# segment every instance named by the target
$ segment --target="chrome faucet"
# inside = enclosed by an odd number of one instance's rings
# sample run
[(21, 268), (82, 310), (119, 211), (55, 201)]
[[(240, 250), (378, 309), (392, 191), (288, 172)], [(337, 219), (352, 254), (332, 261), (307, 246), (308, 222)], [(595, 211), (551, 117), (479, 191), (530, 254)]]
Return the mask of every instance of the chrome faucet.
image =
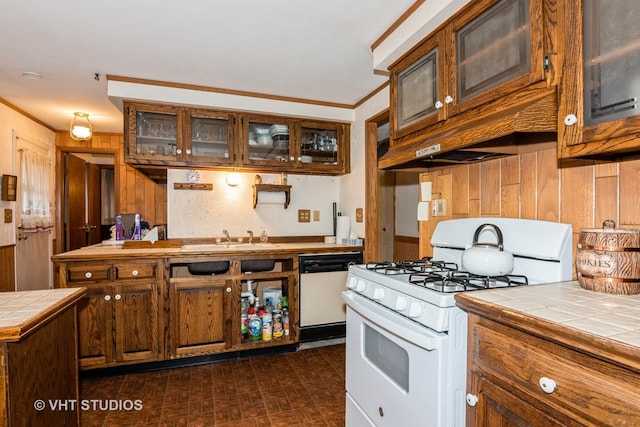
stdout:
[(223, 233), (225, 236), (227, 240), (227, 243), (231, 243), (231, 238), (227, 230), (225, 229), (224, 228)]
[(249, 244), (250, 244), (254, 243), (252, 242), (253, 238), (253, 232), (251, 230), (247, 230), (247, 232), (249, 236)]

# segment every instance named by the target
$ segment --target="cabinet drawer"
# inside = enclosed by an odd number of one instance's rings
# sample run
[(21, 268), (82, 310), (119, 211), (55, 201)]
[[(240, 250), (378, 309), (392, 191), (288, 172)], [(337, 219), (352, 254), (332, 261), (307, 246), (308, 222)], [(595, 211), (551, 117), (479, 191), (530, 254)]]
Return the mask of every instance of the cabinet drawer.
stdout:
[(107, 263), (103, 263), (90, 264), (68, 265), (67, 269), (68, 273), (67, 279), (68, 283), (88, 282), (92, 282), (106, 280), (110, 280), (112, 275), (112, 265)]
[(123, 263), (121, 264), (116, 264), (115, 267), (116, 276), (116, 280), (128, 279), (143, 278), (155, 278), (157, 275), (157, 263)]
[[(608, 425), (632, 425), (637, 422), (640, 411), (640, 379), (637, 374), (562, 346), (483, 319), (470, 328), (473, 346), (472, 369), (481, 374), (485, 372), (503, 382), (505, 388), (515, 388), (527, 395), (585, 424), (598, 424), (606, 420)], [(553, 387), (549, 379), (556, 383)]]

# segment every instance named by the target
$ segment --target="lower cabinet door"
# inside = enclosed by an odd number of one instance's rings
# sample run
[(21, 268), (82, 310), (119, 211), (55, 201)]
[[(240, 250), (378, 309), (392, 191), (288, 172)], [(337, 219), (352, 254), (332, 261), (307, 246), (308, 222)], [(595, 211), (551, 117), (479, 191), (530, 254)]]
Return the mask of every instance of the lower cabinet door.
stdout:
[(135, 362), (161, 360), (161, 354), (159, 346), (158, 287), (157, 282), (145, 282), (141, 283), (130, 283), (113, 286), (113, 299), (115, 326), (115, 356), (117, 362)]
[(577, 422), (567, 419), (561, 420), (550, 415), (549, 410), (545, 408), (544, 412), (535, 406), (531, 399), (521, 399), (493, 383), (473, 373), (471, 379), (471, 395), (477, 398), (475, 406), (467, 405), (467, 425), (472, 426), (529, 427), (547, 426), (545, 427), (581, 425)]
[(114, 361), (113, 342), (113, 304), (110, 285), (104, 286), (86, 286), (87, 292), (84, 298), (77, 303), (78, 323), (78, 355), (80, 368), (89, 368), (103, 366)]
[(225, 302), (226, 290), (229, 286), (226, 280), (207, 279), (194, 281), (172, 281), (170, 298), (171, 302), (170, 322), (171, 328), (170, 351), (170, 357), (175, 358), (208, 354), (220, 351), (226, 347), (225, 340), (226, 317)]

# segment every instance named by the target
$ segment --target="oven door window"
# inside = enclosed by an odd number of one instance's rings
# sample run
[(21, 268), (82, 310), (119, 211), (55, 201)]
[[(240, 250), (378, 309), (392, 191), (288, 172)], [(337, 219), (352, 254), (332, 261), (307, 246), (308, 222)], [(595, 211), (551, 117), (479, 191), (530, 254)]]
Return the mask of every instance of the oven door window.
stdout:
[(409, 390), (409, 356), (406, 350), (384, 336), (374, 329), (365, 324), (364, 327), (364, 347), (365, 357), (393, 381), (399, 387), (407, 393)]

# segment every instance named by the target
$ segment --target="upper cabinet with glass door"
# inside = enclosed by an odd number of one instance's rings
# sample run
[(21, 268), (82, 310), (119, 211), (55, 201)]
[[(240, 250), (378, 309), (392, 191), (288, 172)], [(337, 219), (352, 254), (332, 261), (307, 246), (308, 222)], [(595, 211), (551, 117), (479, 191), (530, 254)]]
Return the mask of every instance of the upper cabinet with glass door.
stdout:
[(293, 164), (294, 160), (291, 141), (293, 137), (294, 125), (294, 121), (286, 118), (255, 115), (245, 115), (241, 118), (242, 128), (242, 141), (244, 142), (242, 160), (242, 165), (263, 166), (271, 166), (287, 168)]
[(299, 143), (296, 147), (297, 151), (295, 157), (298, 167), (311, 171), (343, 173), (348, 172), (347, 167), (349, 163), (349, 150), (347, 141), (349, 137), (349, 128), (346, 124), (336, 123), (300, 121)]
[(235, 125), (235, 116), (226, 113), (201, 109), (189, 109), (186, 118), (186, 139), (188, 143), (184, 151), (184, 159), (192, 165), (208, 165), (212, 166), (223, 165), (232, 165), (235, 161), (236, 153), (233, 145)]
[(543, 41), (543, 23), (542, 0), (484, 0), (471, 3), (391, 67), (391, 87), (392, 139), (396, 140), (414, 131), (419, 130), (481, 105), (497, 100), (534, 83), (545, 80)]
[(177, 151), (182, 147), (182, 118), (181, 109), (168, 106), (148, 105), (142, 106), (125, 103), (125, 157), (127, 161), (131, 159), (141, 163), (168, 162), (175, 160)]
[(581, 157), (606, 157), (640, 150), (640, 61), (640, 2), (633, 0), (604, 1), (600, 0), (566, 0), (565, 14), (562, 22), (567, 29), (564, 42), (566, 50), (563, 81), (559, 101), (558, 131), (559, 141), (559, 158)]

